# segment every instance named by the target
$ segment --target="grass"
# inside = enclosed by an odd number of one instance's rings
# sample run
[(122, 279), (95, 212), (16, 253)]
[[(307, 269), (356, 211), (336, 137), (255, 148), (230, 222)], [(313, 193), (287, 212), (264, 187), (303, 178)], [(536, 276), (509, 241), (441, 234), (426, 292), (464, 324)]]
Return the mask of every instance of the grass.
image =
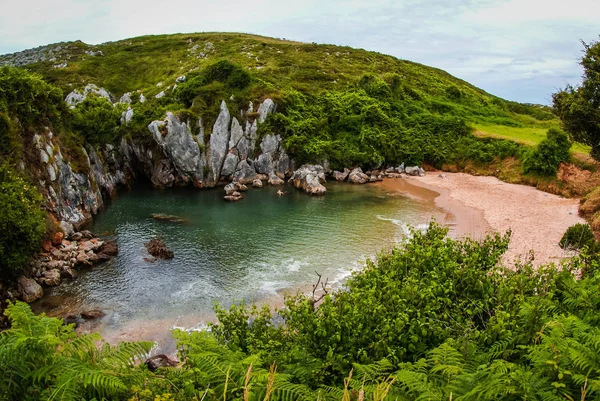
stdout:
[[(517, 127), (498, 125), (475, 124), (476, 135), (484, 137), (491, 137), (512, 140), (526, 145), (533, 146), (539, 144), (542, 140), (546, 138), (546, 133), (548, 129), (548, 123), (543, 124), (538, 124), (541, 126), (521, 127)], [(571, 150), (574, 153), (589, 155), (590, 147), (579, 143), (574, 143)], [(550, 123), (557, 127), (558, 121), (553, 121)]]

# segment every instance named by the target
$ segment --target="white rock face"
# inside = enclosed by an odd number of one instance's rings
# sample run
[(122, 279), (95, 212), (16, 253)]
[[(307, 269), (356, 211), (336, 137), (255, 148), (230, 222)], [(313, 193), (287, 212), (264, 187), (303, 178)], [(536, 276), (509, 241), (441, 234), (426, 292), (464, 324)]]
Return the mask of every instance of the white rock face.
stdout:
[(127, 92), (122, 95), (119, 101), (120, 103), (131, 104), (132, 102), (131, 96), (131, 92)]
[(133, 116), (134, 112), (132, 108), (130, 107), (128, 107), (128, 109), (122, 113), (121, 120), (121, 124), (126, 125), (130, 122)]
[(230, 114), (228, 109), (226, 103), (222, 101), (219, 115), (213, 127), (212, 133), (210, 137), (210, 151), (209, 162), (208, 164), (211, 171), (208, 183), (209, 186), (214, 186), (218, 181), (221, 175), (221, 171), (228, 151), (228, 146), (230, 138)]
[(70, 107), (74, 107), (78, 104), (84, 101), (90, 93), (92, 93), (98, 96), (103, 97), (110, 101), (112, 103), (114, 98), (107, 90), (103, 88), (99, 88), (93, 84), (89, 84), (84, 87), (83, 91), (75, 90), (68, 94), (65, 100)]
[(178, 118), (173, 114), (168, 112), (165, 121), (154, 121), (148, 127), (152, 133), (155, 140), (183, 178), (189, 177), (190, 180), (202, 181), (205, 162), (204, 154), (200, 151), (200, 146), (192, 135), (189, 127), (186, 123), (180, 122)]
[(275, 104), (272, 99), (268, 98), (259, 106), (258, 113), (259, 113), (258, 120), (259, 123), (263, 123), (269, 114), (273, 113), (275, 110)]

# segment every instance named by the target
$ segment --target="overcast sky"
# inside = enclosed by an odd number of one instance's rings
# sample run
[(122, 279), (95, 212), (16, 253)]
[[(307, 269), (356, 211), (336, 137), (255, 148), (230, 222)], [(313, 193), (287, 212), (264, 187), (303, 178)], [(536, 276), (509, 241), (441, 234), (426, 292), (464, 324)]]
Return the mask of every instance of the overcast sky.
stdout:
[(245, 32), (309, 42), (338, 44), (378, 51), (443, 69), (494, 94), (511, 100), (547, 104), (551, 102), (551, 94), (568, 83), (578, 84), (582, 72), (577, 60), (583, 55), (580, 40), (588, 42), (598, 40), (600, 33), (600, 0), (371, 0), (367, 1), (319, 0), (288, 1), (282, 0), (168, 0), (2, 0), (0, 11), (0, 55), (59, 41), (78, 40), (94, 44), (147, 34), (212, 31)]

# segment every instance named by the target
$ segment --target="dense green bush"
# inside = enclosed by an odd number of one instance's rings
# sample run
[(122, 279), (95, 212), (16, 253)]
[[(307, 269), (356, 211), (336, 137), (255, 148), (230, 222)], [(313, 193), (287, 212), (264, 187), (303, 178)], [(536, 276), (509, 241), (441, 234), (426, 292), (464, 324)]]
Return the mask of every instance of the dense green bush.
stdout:
[[(72, 326), (65, 327), (60, 320), (34, 315), (22, 302), (9, 306), (7, 312), (13, 327), (0, 335), (0, 394), (9, 400), (61, 399), (168, 400), (350, 400), (354, 399), (391, 400), (549, 400), (597, 399), (600, 395), (600, 260), (596, 257), (578, 257), (559, 268), (555, 266), (503, 268), (499, 265), (510, 235), (489, 237), (481, 242), (445, 239), (446, 230), (433, 224), (424, 232), (414, 232), (412, 237), (388, 253), (384, 253), (351, 278), (346, 287), (323, 295), (298, 295), (287, 298), (284, 309), (274, 313), (268, 308), (234, 306), (229, 310), (216, 309), (219, 321), (210, 332), (175, 331), (181, 367), (160, 369), (153, 374), (136, 362), (151, 348), (149, 343), (124, 343), (116, 347), (97, 347), (98, 335), (76, 335)], [(575, 273), (584, 269), (588, 274), (577, 280)]]
[(592, 252), (594, 252), (596, 248), (596, 240), (593, 232), (588, 224), (582, 224), (578, 223), (568, 228), (559, 242), (560, 247), (564, 249), (580, 249), (587, 247)]
[(6, 165), (0, 165), (0, 275), (7, 276), (17, 274), (26, 264), (34, 252), (38, 251), (43, 236), (45, 232), (45, 214), (40, 210), (41, 197), (35, 188), (20, 177), (10, 168)]
[(85, 141), (91, 144), (96, 145), (114, 142), (122, 112), (121, 108), (115, 107), (106, 98), (97, 96), (88, 96), (85, 100), (77, 105), (73, 112), (73, 119), (72, 124), (74, 131), (78, 133)]
[(531, 150), (524, 156), (523, 163), (523, 167), (524, 173), (533, 173), (545, 176), (550, 176), (555, 175), (560, 164), (570, 160), (570, 155), (569, 151), (571, 144), (566, 134), (557, 129), (553, 128), (548, 130), (547, 134), (547, 138), (542, 141), (536, 148)]
[(58, 88), (45, 82), (41, 76), (34, 74), (22, 69), (5, 66), (0, 68), (0, 112), (6, 112), (8, 115), (19, 116), (20, 124), (25, 128), (31, 128), (35, 125), (43, 124), (48, 125), (49, 120), (56, 124), (58, 124), (65, 113), (66, 107), (62, 93)]
[[(209, 98), (217, 102), (228, 97), (232, 94), (227, 92), (243, 90), (249, 86), (252, 80), (251, 75), (242, 67), (227, 60), (221, 60), (209, 65), (198, 73), (190, 74), (185, 82), (179, 84), (175, 90), (175, 96), (187, 106), (191, 106), (195, 98), (199, 96), (205, 99)], [(214, 102), (209, 100), (208, 105)]]

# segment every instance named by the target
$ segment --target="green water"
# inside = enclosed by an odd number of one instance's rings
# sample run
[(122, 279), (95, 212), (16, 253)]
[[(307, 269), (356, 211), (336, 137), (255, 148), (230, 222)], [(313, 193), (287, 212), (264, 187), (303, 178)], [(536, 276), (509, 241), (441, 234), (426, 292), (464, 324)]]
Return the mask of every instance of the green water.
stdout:
[[(171, 189), (164, 192), (141, 186), (120, 193), (96, 219), (91, 229), (94, 233), (115, 238), (120, 248), (120, 254), (110, 262), (82, 272), (77, 279), (48, 290), (35, 309), (57, 315), (98, 307), (108, 313), (99, 331), (116, 332), (132, 322), (143, 321), (147, 324), (187, 325), (201, 323), (212, 315), (213, 302), (229, 305), (234, 301), (258, 301), (280, 297), (283, 292), (308, 287), (316, 280), (315, 270), (328, 278), (332, 286), (340, 285), (354, 269), (360, 268), (364, 260), (401, 239), (405, 234), (407, 225), (424, 225), (439, 211), (429, 203), (386, 192), (383, 188), (373, 185), (330, 184), (324, 197), (311, 197), (291, 187), (286, 187), (287, 195), (280, 197), (275, 194), (280, 187), (251, 188), (240, 203), (228, 203), (223, 200), (223, 190)], [(144, 243), (156, 236), (162, 237), (175, 255), (174, 259), (149, 262)], [(186, 219), (186, 223), (175, 223), (153, 220), (152, 213), (176, 215)]]

